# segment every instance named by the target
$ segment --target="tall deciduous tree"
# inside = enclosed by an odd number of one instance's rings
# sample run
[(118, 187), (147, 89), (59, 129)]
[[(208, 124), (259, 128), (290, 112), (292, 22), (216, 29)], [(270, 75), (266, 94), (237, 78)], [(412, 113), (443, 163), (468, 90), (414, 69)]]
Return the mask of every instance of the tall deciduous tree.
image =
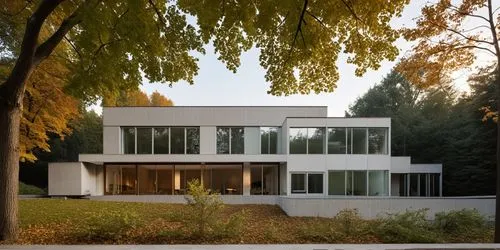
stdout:
[[(500, 13), (496, 13), (500, 7), (497, 1), (495, 6), (492, 0), (461, 0), (456, 4), (450, 0), (439, 0), (435, 3), (429, 4), (422, 8), (422, 15), (417, 21), (417, 27), (404, 30), (404, 35), (406, 39), (417, 42), (412, 55), (405, 59), (399, 66), (399, 70), (404, 73), (409, 81), (419, 86), (424, 87), (440, 84), (454, 72), (472, 65), (475, 61), (478, 52), (491, 56), (496, 65), (497, 83), (500, 87), (500, 47), (499, 43), (500, 31)], [(495, 231), (495, 242), (500, 242), (500, 133), (498, 133), (497, 144), (497, 189)], [(495, 99), (500, 103), (500, 92)], [(500, 132), (500, 122), (497, 128)]]
[[(5, 201), (0, 204), (0, 239), (17, 239), (17, 179), (19, 152), (19, 126), (27, 80), (31, 74), (43, 61), (52, 56), (64, 58), (70, 71), (66, 91), (89, 102), (118, 90), (137, 88), (143, 75), (151, 82), (175, 82), (186, 79), (191, 84), (198, 69), (195, 51), (203, 53), (203, 45), (212, 41), (219, 58), (234, 72), (240, 63), (239, 58), (242, 52), (256, 46), (261, 49), (260, 63), (267, 71), (266, 80), (271, 82), (270, 94), (285, 94), (333, 91), (339, 78), (336, 62), (341, 52), (349, 54), (348, 62), (357, 66), (356, 74), (361, 75), (368, 69), (377, 69), (383, 59), (394, 60), (398, 52), (393, 43), (398, 37), (398, 32), (389, 27), (391, 18), (399, 15), (409, 0), (394, 0), (389, 2), (340, 0), (326, 1), (292, 0), (281, 1), (265, 0), (222, 1), (213, 0), (207, 1), (187, 0), (169, 1), (147, 0), (83, 0), (75, 1), (53, 0), (23, 1), (19, 0), (3, 0), (0, 15), (0, 43), (2, 54), (15, 59), (7, 79), (0, 86), (0, 137), (5, 141), (0, 147), (0, 200)], [(187, 14), (197, 17), (198, 29), (188, 23)]]

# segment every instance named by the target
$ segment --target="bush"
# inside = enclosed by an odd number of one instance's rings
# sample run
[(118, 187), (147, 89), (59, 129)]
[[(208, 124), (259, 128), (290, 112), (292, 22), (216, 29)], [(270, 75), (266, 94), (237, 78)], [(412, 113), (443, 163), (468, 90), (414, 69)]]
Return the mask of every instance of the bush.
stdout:
[(22, 195), (43, 195), (47, 193), (42, 189), (38, 187), (31, 185), (26, 184), (22, 182), (19, 182), (19, 194)]
[(436, 213), (435, 218), (434, 224), (435, 228), (443, 233), (454, 235), (466, 233), (480, 233), (484, 232), (487, 228), (487, 223), (486, 218), (481, 215), (476, 209), (461, 209), (463, 210), (444, 212)]
[(351, 241), (353, 237), (360, 238), (370, 232), (369, 227), (369, 223), (361, 217), (356, 209), (346, 209), (341, 211), (332, 219), (325, 221), (315, 220), (303, 227), (300, 232), (302, 238), (316, 242), (336, 242), (348, 240)]
[(368, 233), (368, 224), (365, 220), (361, 218), (357, 209), (346, 209), (339, 212), (333, 219), (334, 224), (339, 228), (337, 229), (340, 234), (345, 237), (357, 236)]
[(214, 228), (213, 234), (214, 236), (223, 238), (228, 237), (232, 237), (241, 236), (244, 227), (244, 223), (246, 219), (246, 212), (245, 210), (241, 210), (240, 212), (235, 213), (231, 215), (227, 221), (228, 222), (221, 222), (217, 224)]
[(219, 193), (211, 193), (207, 190), (204, 187), (196, 178), (192, 181), (188, 182), (188, 196), (185, 197), (188, 203), (189, 208), (186, 212), (186, 223), (190, 228), (194, 236), (199, 237), (205, 237), (208, 235), (208, 231), (213, 230), (216, 226), (223, 208), (223, 203)]
[(432, 230), (432, 224), (426, 219), (427, 209), (421, 209), (412, 211), (410, 210), (400, 213), (390, 214), (377, 220), (377, 224), (374, 231), (381, 240), (385, 243), (430, 243), (439, 242), (439, 239), (436, 234)]
[(136, 213), (121, 211), (111, 211), (105, 210), (97, 214), (89, 214), (88, 222), (83, 225), (80, 235), (87, 240), (95, 241), (116, 240), (120, 238), (125, 235), (128, 231), (140, 225), (141, 223), (139, 217)]

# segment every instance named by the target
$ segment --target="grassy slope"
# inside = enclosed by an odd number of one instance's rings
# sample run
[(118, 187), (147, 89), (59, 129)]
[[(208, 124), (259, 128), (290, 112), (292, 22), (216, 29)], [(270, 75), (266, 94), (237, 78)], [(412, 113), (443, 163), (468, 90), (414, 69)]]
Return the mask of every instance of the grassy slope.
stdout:
[[(321, 235), (322, 231), (332, 228), (331, 219), (318, 218), (288, 217), (278, 206), (262, 205), (229, 205), (224, 208), (224, 218), (245, 208), (246, 214), (246, 220), (242, 232), (236, 237), (212, 239), (202, 239), (189, 237), (183, 233), (181, 216), (186, 207), (182, 205), (158, 203), (146, 203), (112, 202), (81, 200), (34, 199), (32, 200), (20, 200), (20, 222), (21, 232), (19, 244), (74, 244), (78, 243), (89, 244), (105, 243), (112, 244), (141, 244), (228, 243), (310, 243), (314, 242), (329, 243), (376, 243), (381, 241), (373, 233), (333, 239)], [(141, 225), (130, 230), (117, 240), (87, 240), (75, 236), (80, 229), (96, 218), (96, 215), (111, 212), (118, 214), (133, 213), (140, 217)], [(312, 235), (304, 234), (304, 230), (312, 228), (325, 228), (320, 230), (319, 235)], [(491, 241), (493, 235), (486, 235), (479, 239), (461, 239), (465, 241)]]

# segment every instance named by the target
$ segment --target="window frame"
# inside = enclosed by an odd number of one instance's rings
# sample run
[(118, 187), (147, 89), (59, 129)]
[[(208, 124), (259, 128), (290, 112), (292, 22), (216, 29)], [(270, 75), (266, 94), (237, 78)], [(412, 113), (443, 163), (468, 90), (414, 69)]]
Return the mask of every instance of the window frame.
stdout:
[[(290, 174), (290, 192), (292, 195), (295, 194), (316, 195), (324, 195), (325, 193), (325, 172), (321, 171), (291, 171)], [(322, 177), (321, 193), (310, 193), (309, 190), (309, 176), (310, 174), (315, 175), (321, 175)], [(293, 179), (292, 177), (294, 174), (299, 175), (303, 175), (304, 177), (304, 189), (306, 190), (295, 190), (293, 189), (293, 185), (292, 183)], [(296, 191), (301, 191), (299, 192)]]
[[(183, 153), (179, 153), (180, 155), (184, 155), (188, 154), (187, 151), (187, 129), (193, 129), (197, 130), (198, 134), (198, 147), (200, 147), (201, 141), (200, 131), (200, 127), (196, 126), (121, 126), (120, 129), (121, 136), (120, 137), (120, 154), (143, 155), (155, 155), (155, 129), (167, 129), (168, 133), (168, 153), (161, 153), (164, 154), (172, 154), (172, 128), (182, 128), (184, 133), (184, 148)], [(151, 133), (150, 132), (151, 140), (151, 153), (139, 154), (137, 150), (137, 129), (139, 128), (150, 129)], [(125, 129), (129, 129), (134, 128), (134, 153), (125, 153), (125, 146), (124, 141), (125, 133)], [(197, 154), (200, 154), (199, 149)], [(194, 153), (189, 153), (190, 154)]]
[[(235, 126), (231, 127), (225, 126), (216, 126), (215, 137), (216, 137), (215, 140), (216, 154), (227, 155), (241, 155), (245, 154), (245, 127), (243, 126)], [(243, 133), (242, 132), (243, 138), (243, 152), (241, 153), (232, 153), (232, 131), (233, 127), (235, 129), (242, 129)], [(220, 129), (228, 129), (228, 153), (219, 153), (219, 150), (217, 140), (218, 140), (217, 135), (218, 137), (217, 132)]]

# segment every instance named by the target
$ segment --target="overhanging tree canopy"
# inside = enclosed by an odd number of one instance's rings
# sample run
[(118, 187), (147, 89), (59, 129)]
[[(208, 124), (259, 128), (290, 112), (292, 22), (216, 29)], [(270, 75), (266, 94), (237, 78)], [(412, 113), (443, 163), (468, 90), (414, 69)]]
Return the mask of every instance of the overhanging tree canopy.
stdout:
[[(198, 67), (193, 51), (204, 53), (203, 45), (212, 41), (220, 60), (224, 62), (230, 70), (236, 70), (241, 52), (256, 46), (261, 49), (260, 61), (266, 72), (266, 80), (271, 83), (270, 93), (276, 95), (285, 94), (333, 91), (339, 78), (336, 62), (340, 53), (350, 54), (347, 62), (357, 66), (356, 74), (361, 75), (368, 69), (377, 69), (383, 59), (394, 60), (398, 52), (393, 43), (399, 34), (389, 26), (389, 21), (400, 13), (409, 0), (379, 1), (361, 1), (345, 0), (323, 1), (295, 0), (276, 1), (272, 0), (210, 1), (185, 0), (171, 1), (143, 0), (112, 0), (108, 1), (90, 0), (70, 1), (56, 0), (23, 1), (19, 0), (3, 0), (0, 12), (0, 48), (3, 61), (10, 67), (8, 77), (0, 86), (0, 138), (4, 138), (4, 143), (0, 147), (0, 200), (5, 201), (0, 206), (0, 239), (16, 239), (18, 150), (19, 122), (27, 79), (40, 63), (50, 57), (61, 59), (69, 70), (66, 92), (86, 101), (94, 101), (99, 97), (116, 94), (120, 90), (136, 87), (141, 82), (143, 74), (151, 82), (166, 82), (173, 83), (183, 79), (193, 84)], [(188, 24), (187, 13), (197, 18), (198, 26)]]

